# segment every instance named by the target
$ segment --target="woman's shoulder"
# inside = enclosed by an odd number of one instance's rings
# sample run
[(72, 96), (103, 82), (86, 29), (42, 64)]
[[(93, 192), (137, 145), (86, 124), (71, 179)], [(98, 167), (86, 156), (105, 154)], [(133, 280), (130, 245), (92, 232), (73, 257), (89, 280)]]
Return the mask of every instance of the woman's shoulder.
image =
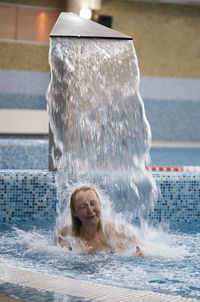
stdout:
[(105, 230), (112, 231), (116, 231), (123, 230), (125, 229), (125, 225), (124, 224), (113, 221), (106, 221), (104, 225), (105, 229)]
[(61, 228), (59, 231), (59, 233), (62, 237), (63, 236), (71, 235), (72, 231), (72, 229), (71, 225), (66, 225), (68, 224), (65, 225), (62, 227)]
[(119, 224), (114, 221), (106, 221), (104, 224), (104, 229), (106, 234), (111, 235), (117, 232), (120, 227), (121, 227), (120, 224)]
[(118, 236), (129, 236), (133, 233), (132, 232), (129, 226), (119, 222), (113, 221), (107, 221), (104, 225), (104, 230), (107, 235), (113, 236), (117, 235)]

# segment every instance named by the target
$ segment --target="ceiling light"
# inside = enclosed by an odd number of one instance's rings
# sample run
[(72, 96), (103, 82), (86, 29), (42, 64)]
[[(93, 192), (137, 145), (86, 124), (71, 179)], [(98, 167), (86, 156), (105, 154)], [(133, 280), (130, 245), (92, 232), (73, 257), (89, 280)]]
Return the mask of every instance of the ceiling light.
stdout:
[(80, 13), (80, 15), (79, 13), (80, 17), (87, 19), (91, 19), (92, 13), (91, 9), (87, 8), (81, 8)]

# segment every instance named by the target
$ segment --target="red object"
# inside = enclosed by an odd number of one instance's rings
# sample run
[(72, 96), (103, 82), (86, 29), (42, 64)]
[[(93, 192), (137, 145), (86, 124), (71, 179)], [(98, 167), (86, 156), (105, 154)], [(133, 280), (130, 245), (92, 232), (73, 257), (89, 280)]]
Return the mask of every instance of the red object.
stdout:
[(161, 171), (166, 172), (164, 171), (171, 172), (200, 172), (200, 166), (147, 166), (146, 169), (150, 171)]

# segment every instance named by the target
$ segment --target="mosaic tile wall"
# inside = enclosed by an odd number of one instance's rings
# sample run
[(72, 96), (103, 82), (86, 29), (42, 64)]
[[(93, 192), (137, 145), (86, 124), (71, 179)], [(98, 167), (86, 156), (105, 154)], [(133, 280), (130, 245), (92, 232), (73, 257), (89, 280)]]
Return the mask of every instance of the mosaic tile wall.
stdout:
[[(0, 170), (0, 221), (7, 222), (18, 219), (30, 217), (30, 219), (50, 219), (56, 216), (56, 198), (55, 173), (46, 171), (30, 170)], [(174, 222), (191, 222), (200, 220), (200, 173), (185, 173), (161, 172), (159, 173), (153, 173), (161, 193), (158, 201), (155, 202), (154, 209), (150, 215), (150, 218), (155, 222), (167, 221)]]
[(48, 171), (28, 170), (24, 171), (16, 170), (0, 170), (0, 221), (10, 221), (13, 219), (20, 218), (18, 219), (29, 217), (32, 219), (45, 218), (50, 218), (55, 217), (56, 211), (56, 191), (53, 173), (49, 173)]
[(24, 71), (22, 70), (12, 70), (0, 69), (0, 109), (35, 109), (46, 110), (46, 97), (45, 97), (50, 77), (49, 72)]
[(181, 173), (173, 172), (165, 173), (161, 172), (159, 173), (155, 173), (153, 174), (160, 189), (160, 196), (159, 200), (155, 202), (154, 211), (150, 215), (154, 222), (158, 222), (163, 221), (186, 222), (194, 222), (200, 221), (200, 173)]
[[(153, 140), (158, 141), (188, 141), (200, 142), (200, 125), (199, 121), (200, 101), (200, 79), (196, 78), (191, 79), (168, 77), (157, 77), (141, 77), (140, 92), (144, 102), (146, 114), (151, 128)], [(0, 69), (0, 109), (33, 109), (46, 110), (46, 91), (48, 87), (50, 76), (49, 72), (28, 71)], [(180, 117), (177, 120), (177, 111)]]

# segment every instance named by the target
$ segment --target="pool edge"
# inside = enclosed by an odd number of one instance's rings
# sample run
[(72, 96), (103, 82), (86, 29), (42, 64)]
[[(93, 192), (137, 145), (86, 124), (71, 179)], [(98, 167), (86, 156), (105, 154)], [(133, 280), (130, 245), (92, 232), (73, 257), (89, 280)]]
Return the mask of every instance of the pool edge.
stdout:
[(189, 298), (183, 297), (179, 295), (175, 296), (155, 292), (138, 290), (134, 289), (120, 287), (116, 286), (93, 283), (88, 281), (79, 280), (66, 277), (64, 277), (28, 270), (30, 269), (20, 268), (6, 264), (0, 263), (0, 281), (30, 288), (38, 290), (43, 290), (54, 293), (59, 294), (82, 298), (100, 302), (106, 301), (113, 302), (141, 302), (145, 301), (160, 302), (168, 302), (166, 301), (175, 302), (199, 302), (200, 300), (193, 298)]

